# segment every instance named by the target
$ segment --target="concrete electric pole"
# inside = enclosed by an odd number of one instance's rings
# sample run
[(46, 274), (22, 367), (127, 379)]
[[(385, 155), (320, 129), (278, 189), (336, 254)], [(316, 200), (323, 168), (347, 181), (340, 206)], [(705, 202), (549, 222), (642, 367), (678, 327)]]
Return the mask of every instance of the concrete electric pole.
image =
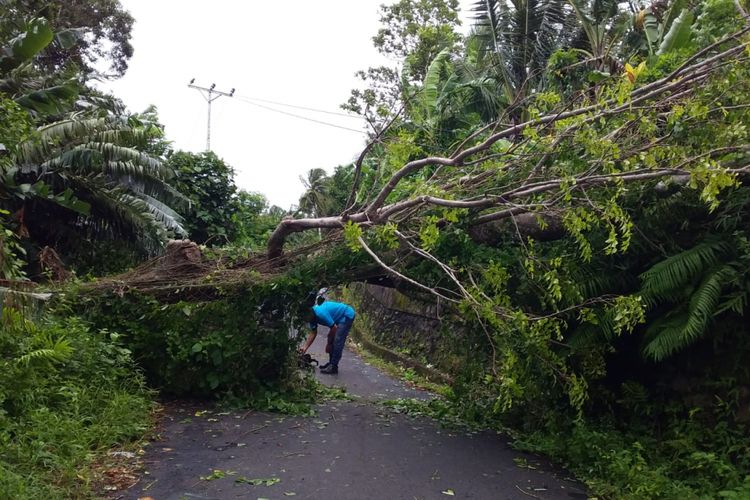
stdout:
[(208, 105), (207, 132), (206, 151), (210, 151), (211, 123), (211, 103), (215, 100), (222, 96), (232, 97), (235, 91), (233, 87), (229, 93), (215, 90), (215, 84), (213, 84), (208, 88), (201, 87), (193, 84), (195, 80), (193, 77), (187, 87), (198, 90), (206, 100)]

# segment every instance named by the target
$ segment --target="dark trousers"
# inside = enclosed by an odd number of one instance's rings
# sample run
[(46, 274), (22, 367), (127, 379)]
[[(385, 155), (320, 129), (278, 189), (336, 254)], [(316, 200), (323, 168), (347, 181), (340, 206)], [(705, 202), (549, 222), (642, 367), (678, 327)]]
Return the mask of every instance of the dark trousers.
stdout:
[(335, 336), (331, 353), (330, 363), (337, 367), (342, 355), (346, 339), (353, 324), (354, 319), (347, 319), (337, 325), (337, 331)]

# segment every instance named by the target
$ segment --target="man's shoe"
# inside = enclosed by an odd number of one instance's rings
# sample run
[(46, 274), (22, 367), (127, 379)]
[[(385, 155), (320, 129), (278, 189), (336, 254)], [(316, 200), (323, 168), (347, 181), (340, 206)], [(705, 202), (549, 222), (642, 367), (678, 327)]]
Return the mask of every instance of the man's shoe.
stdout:
[(322, 365), (320, 365), (320, 369), (322, 370), (326, 368), (331, 365), (330, 361)]
[(338, 370), (337, 366), (329, 364), (329, 365), (324, 368), (321, 368), (320, 372), (324, 374), (337, 374)]

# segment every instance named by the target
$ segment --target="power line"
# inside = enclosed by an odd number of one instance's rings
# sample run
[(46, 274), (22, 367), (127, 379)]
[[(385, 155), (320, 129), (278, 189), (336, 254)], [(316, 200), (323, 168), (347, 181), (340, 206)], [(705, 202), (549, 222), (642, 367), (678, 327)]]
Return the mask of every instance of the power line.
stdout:
[(360, 130), (338, 125), (331, 123), (295, 114), (284, 111), (267, 106), (248, 100), (249, 99), (240, 98), (240, 100), (251, 105), (255, 106), (271, 111), (297, 118), (328, 126), (341, 129), (350, 131), (362, 134), (367, 134), (362, 130)]
[(248, 100), (255, 101), (287, 107), (304, 110), (349, 118), (358, 119), (364, 119), (364, 117), (344, 113), (325, 110), (303, 106), (290, 104), (264, 99), (247, 96), (237, 95), (235, 96), (244, 100)]

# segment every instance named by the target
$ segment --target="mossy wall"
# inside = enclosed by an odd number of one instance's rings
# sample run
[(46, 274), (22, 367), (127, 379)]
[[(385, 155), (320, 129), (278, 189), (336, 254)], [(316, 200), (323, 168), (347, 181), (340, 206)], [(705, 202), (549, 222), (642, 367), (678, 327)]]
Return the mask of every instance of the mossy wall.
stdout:
[(343, 290), (342, 299), (353, 306), (357, 312), (355, 327), (356, 333), (370, 341), (413, 359), (428, 367), (449, 375), (454, 375), (461, 369), (465, 348), (461, 341), (462, 334), (460, 318), (447, 318), (448, 311), (439, 302), (423, 300), (407, 296), (393, 288), (361, 283), (352, 283)]

